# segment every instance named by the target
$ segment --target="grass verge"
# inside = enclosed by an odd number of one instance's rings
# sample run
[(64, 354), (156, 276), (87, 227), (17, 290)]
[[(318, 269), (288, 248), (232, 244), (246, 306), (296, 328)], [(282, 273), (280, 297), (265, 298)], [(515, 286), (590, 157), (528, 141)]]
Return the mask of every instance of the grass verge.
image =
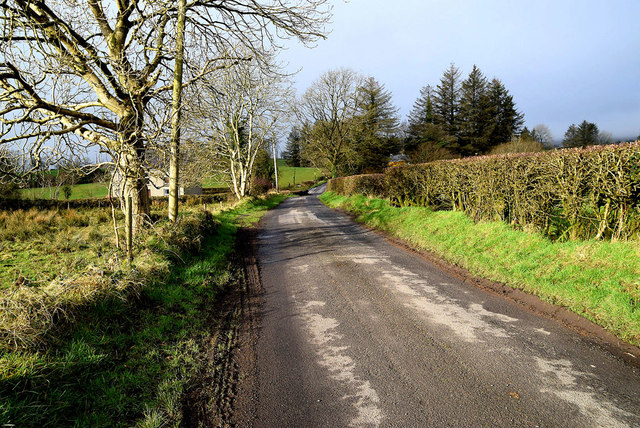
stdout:
[[(182, 401), (192, 378), (203, 367), (220, 319), (212, 309), (227, 290), (237, 286), (237, 268), (231, 260), (237, 227), (254, 223), (269, 209), (280, 203), (285, 196), (241, 202), (230, 210), (185, 219), (185, 235), (194, 229), (203, 232), (202, 222), (215, 222), (214, 232), (184, 240), (184, 234), (151, 234), (141, 237), (143, 244), (134, 264), (142, 271), (146, 263), (161, 267), (137, 278), (146, 280), (136, 295), (124, 296), (114, 293), (85, 304), (75, 316), (74, 324), (48, 338), (46, 345), (0, 350), (0, 425), (9, 424), (17, 426), (178, 426), (182, 421), (184, 405)], [(135, 276), (135, 272), (115, 273)]]
[(448, 261), (465, 268), (473, 274), (521, 289), (546, 301), (566, 307), (596, 323), (630, 344), (640, 346), (640, 243), (633, 241), (604, 242), (600, 241), (553, 242), (537, 233), (514, 230), (502, 222), (483, 222), (475, 223), (461, 212), (433, 211), (427, 208), (413, 207), (398, 208), (390, 206), (387, 201), (359, 196), (344, 197), (328, 191), (320, 199), (329, 207), (343, 209), (355, 215), (356, 220), (374, 228), (382, 230), (423, 250), (432, 251)]

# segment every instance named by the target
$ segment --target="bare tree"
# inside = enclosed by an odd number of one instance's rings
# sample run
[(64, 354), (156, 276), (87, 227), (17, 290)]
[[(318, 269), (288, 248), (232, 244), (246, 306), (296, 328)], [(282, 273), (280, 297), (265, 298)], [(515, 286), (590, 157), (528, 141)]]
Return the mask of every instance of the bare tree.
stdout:
[(554, 146), (554, 142), (552, 134), (550, 130), (546, 125), (542, 124), (538, 124), (533, 128), (532, 133), (533, 138), (537, 141), (543, 144), (543, 146), (547, 148), (551, 148)]
[(348, 140), (357, 110), (357, 94), (363, 80), (362, 76), (352, 70), (344, 68), (325, 72), (308, 88), (299, 101), (297, 111), (305, 133), (303, 152), (306, 158), (319, 167), (329, 170), (335, 178), (348, 157), (347, 153), (349, 149)]
[[(110, 156), (121, 178), (120, 196), (133, 196), (133, 210), (139, 223), (150, 208), (146, 183), (147, 151), (166, 134), (168, 104), (173, 83), (172, 63), (175, 45), (177, 2), (169, 0), (119, 0), (115, 2), (94, 0), (1, 0), (0, 5), (0, 22), (2, 26), (0, 37), (0, 145), (20, 146), (38, 159), (43, 155), (63, 157), (78, 147), (92, 147)], [(189, 85), (215, 67), (217, 61), (229, 59), (229, 46), (244, 45), (250, 57), (255, 50), (276, 46), (280, 37), (295, 37), (305, 43), (310, 43), (322, 36), (330, 11), (325, 0), (257, 0), (249, 2), (235, 1), (196, 0), (188, 3), (186, 10), (187, 21), (186, 60), (185, 85)], [(201, 61), (189, 61), (198, 56)]]
[(601, 145), (606, 145), (613, 144), (614, 142), (613, 136), (610, 132), (604, 131), (599, 131), (598, 138), (598, 144)]
[(267, 148), (270, 139), (274, 139), (281, 131), (290, 105), (291, 91), (284, 75), (279, 73), (273, 61), (271, 54), (263, 52), (260, 59), (256, 59), (237, 62), (231, 67), (221, 69), (207, 78), (207, 83), (199, 86), (199, 90), (190, 103), (190, 132), (200, 134), (191, 138), (195, 140), (209, 140), (209, 157), (203, 160), (212, 164), (217, 175), (226, 177), (230, 187), (239, 199), (248, 195), (250, 187), (255, 160), (259, 151)]

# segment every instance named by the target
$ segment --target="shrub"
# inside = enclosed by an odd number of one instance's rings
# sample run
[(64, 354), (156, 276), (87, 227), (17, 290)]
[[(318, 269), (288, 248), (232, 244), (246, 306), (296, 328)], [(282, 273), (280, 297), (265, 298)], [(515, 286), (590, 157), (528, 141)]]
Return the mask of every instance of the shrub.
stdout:
[(341, 177), (329, 180), (327, 187), (328, 190), (347, 196), (356, 194), (360, 194), (372, 197), (386, 197), (387, 191), (386, 179), (384, 174), (365, 174), (355, 176)]
[(330, 180), (328, 190), (347, 196), (356, 194), (386, 198), (395, 206), (427, 206), (435, 210), (448, 210), (463, 211), (475, 220), (502, 220), (518, 228), (537, 229), (553, 239), (586, 239), (597, 238), (629, 239), (640, 237), (640, 142), (610, 146), (593, 146), (583, 149), (571, 149), (534, 153), (516, 153), (438, 161), (423, 164), (390, 167), (382, 174), (352, 176)]
[(62, 189), (64, 196), (66, 200), (70, 200), (69, 199), (72, 193), (72, 187), (69, 185), (65, 185)]
[(396, 205), (413, 205), (428, 206), (434, 209), (449, 209), (463, 211), (476, 220), (502, 220), (518, 227), (532, 227), (542, 231), (552, 238), (585, 239), (607, 237), (621, 239), (637, 237), (640, 233), (640, 143), (631, 143), (615, 146), (595, 146), (584, 149), (571, 149), (539, 153), (496, 155), (390, 168), (386, 170), (389, 200)]
[(520, 137), (517, 137), (508, 142), (500, 144), (492, 148), (489, 154), (492, 155), (498, 154), (517, 153), (529, 153), (540, 152), (544, 151), (544, 145), (537, 141)]
[(253, 196), (259, 196), (267, 193), (272, 187), (270, 180), (266, 178), (257, 176), (251, 180), (251, 184), (250, 195)]
[(1, 182), (0, 180), (0, 199), (16, 199), (20, 197), (19, 186), (15, 183), (7, 182), (9, 183)]

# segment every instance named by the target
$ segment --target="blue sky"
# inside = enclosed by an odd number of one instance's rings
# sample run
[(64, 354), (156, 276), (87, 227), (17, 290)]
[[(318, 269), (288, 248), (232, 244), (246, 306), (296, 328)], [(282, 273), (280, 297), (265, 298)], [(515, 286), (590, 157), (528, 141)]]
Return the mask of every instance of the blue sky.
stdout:
[(444, 69), (453, 61), (467, 76), (475, 63), (488, 78), (499, 77), (510, 91), (529, 128), (541, 123), (548, 126), (556, 140), (561, 140), (569, 125), (586, 120), (596, 123), (601, 130), (612, 133), (615, 138), (633, 138), (640, 135), (640, 0), (534, 0), (349, 0), (333, 0), (334, 16), (330, 35), (311, 50), (294, 43), (281, 57), (291, 71), (303, 68), (295, 79), (299, 94), (324, 71), (341, 67), (347, 67), (374, 77), (392, 92), (395, 103), (404, 119), (424, 85), (437, 85)]

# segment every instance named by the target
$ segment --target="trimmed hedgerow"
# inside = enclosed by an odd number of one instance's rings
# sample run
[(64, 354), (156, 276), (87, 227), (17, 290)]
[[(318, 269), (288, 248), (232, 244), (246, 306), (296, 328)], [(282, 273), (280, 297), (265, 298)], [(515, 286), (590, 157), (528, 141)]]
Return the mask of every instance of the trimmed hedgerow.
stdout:
[[(583, 149), (571, 149), (540, 153), (497, 155), (432, 162), (427, 164), (392, 167), (385, 170), (386, 190), (383, 194), (396, 206), (414, 205), (431, 207), (432, 209), (462, 211), (475, 220), (502, 220), (515, 227), (536, 229), (555, 239), (631, 239), (640, 237), (640, 142), (611, 146), (596, 146)], [(369, 192), (359, 192), (357, 176), (340, 179), (341, 183), (331, 183), (328, 188), (344, 195)]]
[(360, 194), (372, 197), (387, 197), (387, 192), (386, 179), (384, 174), (365, 174), (361, 175), (358, 175), (346, 177), (341, 177), (329, 180), (327, 186), (327, 190), (332, 191), (347, 196), (356, 194)]

